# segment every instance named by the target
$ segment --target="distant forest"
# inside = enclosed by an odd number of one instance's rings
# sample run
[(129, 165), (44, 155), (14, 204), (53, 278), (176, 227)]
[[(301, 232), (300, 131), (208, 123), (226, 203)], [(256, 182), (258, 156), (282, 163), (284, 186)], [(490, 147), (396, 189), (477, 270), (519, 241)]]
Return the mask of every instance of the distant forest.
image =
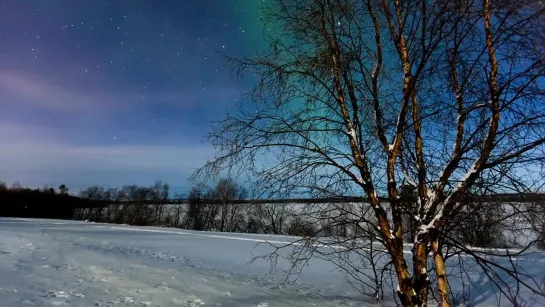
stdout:
[(75, 218), (76, 209), (104, 207), (114, 203), (125, 202), (168, 201), (169, 186), (159, 181), (157, 181), (153, 187), (148, 187), (133, 185), (127, 185), (120, 189), (107, 189), (97, 186), (92, 186), (85, 189), (74, 195), (71, 193), (66, 185), (62, 184), (58, 188), (46, 186), (40, 189), (33, 189), (23, 186), (17, 182), (9, 187), (3, 182), (0, 182), (0, 216), (9, 217), (47, 218), (70, 219)]
[(49, 218), (68, 219), (73, 218), (75, 209), (95, 206), (99, 205), (94, 201), (87, 198), (79, 197), (68, 194), (68, 190), (65, 185), (61, 185), (56, 189), (52, 187), (45, 187), (41, 189), (33, 189), (24, 187), (18, 183), (13, 184), (9, 189), (4, 182), (0, 182), (0, 216), (9, 217)]
[(248, 192), (232, 180), (220, 179), (214, 188), (210, 188), (202, 184), (196, 186), (187, 194), (180, 194), (171, 196), (169, 184), (158, 180), (152, 186), (126, 185), (121, 188), (105, 188), (97, 185), (91, 186), (76, 193), (69, 193), (68, 187), (63, 184), (56, 188), (48, 186), (34, 189), (22, 186), (18, 181), (8, 187), (6, 183), (0, 181), (0, 216), (9, 217), (23, 217), (73, 219), (77, 213), (77, 209), (90, 208), (102, 208), (113, 205), (149, 205), (158, 207), (167, 204), (180, 204), (195, 201), (195, 197), (211, 203), (222, 203), (234, 201), (247, 201)]
[[(17, 182), (9, 187), (0, 182), (0, 216), (9, 217), (70, 219), (97, 222), (135, 225), (140, 226), (157, 226), (209, 231), (274, 234), (301, 236), (328, 236), (345, 237), (359, 231), (359, 220), (363, 217), (354, 215), (366, 200), (362, 198), (352, 197), (339, 198), (254, 200), (248, 198), (248, 191), (231, 179), (220, 179), (212, 186), (198, 184), (192, 187), (188, 194), (169, 197), (169, 185), (158, 180), (152, 186), (125, 185), (120, 189), (91, 186), (72, 196), (65, 185), (35, 189), (25, 188)], [(542, 220), (544, 194), (503, 194), (486, 196), (468, 196), (458, 201), (467, 203), (467, 211), (451, 231), (458, 241), (474, 246), (493, 247), (518, 246), (506, 229), (521, 231), (512, 223), (523, 225), (525, 229), (530, 225), (537, 232), (544, 236)], [(518, 211), (532, 212), (529, 222), (513, 221), (503, 218), (505, 212), (502, 208), (514, 208)], [(410, 218), (410, 210), (403, 214), (405, 236), (412, 237), (418, 229)], [(415, 201), (415, 192), (404, 186), (401, 201), (404, 207), (410, 208)], [(511, 202), (509, 206), (497, 206)]]
[[(152, 186), (126, 185), (121, 188), (106, 188), (94, 185), (75, 193), (69, 193), (68, 187), (63, 184), (57, 187), (46, 186), (40, 189), (24, 187), (18, 181), (8, 187), (6, 183), (0, 181), (0, 216), (11, 217), (74, 219), (78, 209), (89, 208), (101, 208), (113, 205), (147, 205), (154, 206), (201, 203), (212, 204), (232, 203), (243, 204), (264, 204), (275, 203), (279, 204), (294, 203), (332, 203), (365, 202), (366, 198), (351, 196), (343, 197), (312, 199), (305, 198), (287, 199), (249, 199), (247, 190), (229, 179), (220, 179), (213, 188), (200, 183), (191, 188), (188, 194), (171, 195), (168, 183), (157, 180)], [(545, 194), (496, 194), (492, 195), (480, 196), (475, 195), (465, 197), (477, 201), (499, 201), (544, 202)]]

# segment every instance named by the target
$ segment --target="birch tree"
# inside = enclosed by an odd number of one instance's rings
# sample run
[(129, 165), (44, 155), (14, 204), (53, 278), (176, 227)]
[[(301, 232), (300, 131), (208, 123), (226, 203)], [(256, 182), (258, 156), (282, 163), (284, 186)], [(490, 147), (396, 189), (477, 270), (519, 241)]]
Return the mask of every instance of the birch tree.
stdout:
[[(274, 0), (264, 8), (263, 19), (268, 48), (252, 57), (228, 58), (234, 66), (234, 75), (255, 77), (255, 87), (237, 110), (215, 125), (208, 138), (219, 154), (194, 175), (247, 171), (256, 179), (254, 189), (271, 197), (290, 195), (309, 195), (313, 197), (332, 197), (343, 195), (365, 196), (373, 217), (358, 222), (367, 223), (380, 239), (390, 258), (397, 284), (397, 297), (403, 306), (424, 306), (433, 296), (442, 307), (452, 303), (445, 261), (445, 228), (460, 213), (458, 198), (470, 193), (479, 178), (498, 178), (493, 182), (486, 182), (490, 191), (503, 192), (514, 182), (525, 182), (528, 172), (538, 169), (544, 157), (545, 128), (544, 123), (545, 43), (544, 5), (537, 1), (513, 0), (500, 1), (482, 0), (443, 1), (437, 0)], [(401, 185), (413, 186), (416, 194), (411, 224), (416, 229), (410, 239), (405, 235), (403, 214), (407, 212), (400, 198)], [(412, 244), (411, 257), (404, 257), (405, 243)], [(531, 284), (519, 281), (523, 286), (533, 289)]]

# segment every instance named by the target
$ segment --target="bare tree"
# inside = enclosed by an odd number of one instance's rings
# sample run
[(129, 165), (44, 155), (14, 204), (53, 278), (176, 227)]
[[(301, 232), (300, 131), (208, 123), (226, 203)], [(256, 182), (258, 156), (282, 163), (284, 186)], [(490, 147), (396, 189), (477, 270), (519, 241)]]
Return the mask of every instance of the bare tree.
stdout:
[[(118, 205), (109, 205), (106, 209), (106, 217), (105, 221), (108, 222), (114, 222), (114, 221), (119, 218), (117, 217), (120, 209)], [(118, 196), (118, 190), (115, 188), (108, 188), (104, 193), (104, 200), (112, 203), (116, 201)]]
[(143, 202), (152, 200), (153, 196), (153, 189), (151, 186), (150, 188), (136, 185), (125, 185), (118, 193), (119, 200), (129, 203), (123, 205), (121, 218), (123, 219), (123, 222), (133, 225), (149, 225), (153, 220), (154, 213), (155, 209), (151, 206)]
[(67, 195), (68, 193), (69, 188), (64, 184), (61, 184), (58, 188), (60, 194)]
[(208, 213), (206, 201), (207, 197), (209, 188), (202, 183), (193, 187), (190, 192), (188, 198), (188, 209), (184, 223), (184, 228), (191, 229), (200, 230), (206, 230), (209, 223)]
[(545, 204), (542, 202), (537, 202), (532, 204), (532, 210), (529, 210), (531, 213), (527, 215), (529, 221), (533, 231), (538, 234), (537, 244), (540, 249), (545, 250)]
[(10, 188), (12, 190), (22, 190), (24, 187), (20, 184), (21, 183), (17, 181), (13, 183)]
[(152, 188), (151, 187), (150, 196), (151, 200), (155, 202), (154, 206), (154, 210), (152, 220), (156, 223), (161, 224), (162, 222), (164, 208), (164, 204), (160, 202), (166, 202), (169, 197), (169, 187), (168, 183), (164, 183), (160, 180), (157, 180)]
[(287, 219), (290, 212), (287, 204), (270, 203), (268, 204), (258, 204), (253, 208), (252, 212), (255, 217), (259, 223), (259, 227), (261, 231), (266, 234), (270, 233), (277, 234), (283, 234), (285, 224)]
[(220, 207), (219, 226), (219, 231), (235, 232), (241, 225), (241, 219), (240, 221), (242, 205), (236, 201), (244, 199), (247, 197), (247, 191), (233, 180), (229, 178), (220, 178), (218, 181), (214, 190), (214, 200), (218, 202)]
[[(79, 196), (90, 200), (99, 201), (105, 200), (105, 193), (104, 188), (97, 185), (93, 185), (79, 192)], [(93, 221), (102, 221), (103, 217), (104, 209), (101, 205), (100, 207), (90, 208), (81, 213), (80, 218)]]
[(175, 201), (175, 204), (169, 205), (164, 220), (165, 225), (172, 227), (182, 227), (183, 225), (181, 220), (183, 217), (183, 212), (187, 205), (181, 202), (186, 199), (185, 195), (181, 193), (178, 193), (171, 199)]
[[(249, 74), (257, 79), (255, 87), (238, 111), (215, 125), (208, 138), (220, 153), (194, 175), (215, 174), (225, 170), (236, 173), (246, 170), (256, 179), (255, 190), (273, 197), (298, 194), (327, 197), (356, 193), (367, 197), (373, 217), (361, 216), (358, 223), (368, 225), (388, 253), (397, 281), (397, 297), (404, 306), (427, 305), (430, 287), (437, 291), (432, 295), (443, 307), (451, 304), (445, 249), (447, 225), (459, 217), (461, 203), (457, 200), (470, 192), (481, 177), (487, 190), (500, 192), (513, 183), (526, 181), (526, 169), (538, 166), (544, 159), (545, 125), (544, 85), (545, 59), (544, 5), (540, 2), (521, 0), (492, 1), (486, 0), (442, 1), (398, 0), (276, 0), (264, 9), (270, 48), (252, 58), (230, 58), (238, 75)], [(459, 247), (458, 251), (469, 253), (486, 273), (502, 270), (517, 284), (537, 292), (536, 288), (516, 275), (516, 267), (499, 267), (468, 249)], [(401, 183), (414, 186), (416, 198), (411, 210), (406, 210), (400, 198)], [(411, 220), (413, 241), (404, 237), (404, 215)], [(412, 243), (411, 260), (404, 257), (404, 243)], [(490, 279), (502, 290), (506, 281), (496, 276)], [(503, 292), (515, 303), (517, 294)], [(379, 192), (384, 193), (386, 201), (379, 200)]]

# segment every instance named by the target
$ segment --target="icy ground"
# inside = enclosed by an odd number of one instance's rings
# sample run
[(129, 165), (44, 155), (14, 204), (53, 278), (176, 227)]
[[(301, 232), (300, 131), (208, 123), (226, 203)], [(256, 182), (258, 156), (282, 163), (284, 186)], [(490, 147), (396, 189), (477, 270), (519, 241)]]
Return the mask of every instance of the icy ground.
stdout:
[(269, 247), (255, 244), (266, 237), (243, 235), (203, 233), (162, 228), (134, 227), (119, 225), (99, 224), (71, 221), (11, 219), (0, 218), (0, 306), (184, 306), (188, 307), (207, 306), (257, 306), (264, 307), (283, 306), (356, 306), (358, 297), (347, 284), (344, 276), (325, 263), (316, 262), (316, 268), (304, 274), (299, 285), (279, 285), (279, 275), (270, 275), (270, 266), (263, 260), (248, 264), (256, 252), (265, 252)]
[[(270, 245), (258, 243), (266, 241), (278, 246), (294, 241), (294, 237), (262, 235), (203, 232), (154, 227), (136, 227), (124, 225), (102, 224), (73, 221), (0, 218), (0, 306), (178, 306), (190, 307), (209, 306), (253, 307), (326, 306), (369, 306), (349, 284), (345, 275), (337, 270), (331, 263), (318, 259), (311, 259), (296, 283), (280, 284), (282, 273), (276, 273), (265, 260), (260, 259), (250, 263), (254, 256), (266, 254), (273, 250)], [(468, 270), (478, 288), (471, 290), (471, 306), (511, 306), (509, 302), (498, 299), (484, 275), (473, 267)], [(532, 259), (521, 260), (520, 264), (539, 279), (545, 276), (545, 258), (540, 254)], [(523, 306), (545, 306), (544, 297), (531, 297), (525, 294), (528, 299)], [(281, 260), (275, 269), (281, 271), (289, 266)], [(452, 287), (456, 287), (457, 280), (449, 280)]]

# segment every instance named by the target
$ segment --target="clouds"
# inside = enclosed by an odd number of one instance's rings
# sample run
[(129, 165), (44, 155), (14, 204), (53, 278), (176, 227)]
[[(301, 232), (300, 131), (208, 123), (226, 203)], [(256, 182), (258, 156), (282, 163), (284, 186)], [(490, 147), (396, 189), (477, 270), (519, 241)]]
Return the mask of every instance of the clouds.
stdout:
[(0, 38), (0, 136), (0, 180), (42, 186), (46, 184), (117, 185), (128, 183), (151, 182), (155, 179), (166, 179), (173, 185), (183, 185), (192, 170), (202, 165), (213, 152), (212, 147), (201, 143), (212, 120), (220, 120), (241, 96), (239, 83), (229, 78), (229, 68), (218, 51), (233, 55), (245, 52), (246, 47), (237, 40), (244, 31), (231, 13), (237, 5), (230, 2), (207, 0), (190, 3), (131, 1), (131, 5), (118, 1), (63, 2), (56, 3), (0, 1), (0, 27), (2, 31)]
[(0, 93), (2, 109), (0, 113), (0, 124), (10, 125), (24, 129), (31, 128), (43, 135), (57, 135), (63, 139), (83, 144), (87, 141), (108, 143), (113, 136), (132, 143), (165, 142), (176, 144), (189, 139), (194, 142), (202, 140), (204, 128), (209, 120), (222, 116), (232, 102), (240, 96), (237, 90), (226, 86), (209, 87), (205, 91), (194, 86), (188, 86), (162, 91), (145, 90), (128, 87), (112, 90), (105, 86), (99, 86), (100, 82), (85, 87), (83, 81), (74, 81), (77, 77), (69, 78), (70, 82), (56, 82), (52, 80), (43, 81), (39, 76), (0, 69)]
[(77, 112), (104, 111), (104, 109), (115, 106), (116, 97), (79, 89), (79, 90), (66, 85), (62, 86), (51, 82), (45, 79), (39, 79), (34, 76), (24, 74), (20, 72), (16, 73), (12, 71), (0, 70), (0, 94), (3, 96), (3, 105), (16, 104), (24, 104), (30, 107), (62, 112)]
[(92, 169), (97, 170), (109, 170), (113, 169), (120, 170), (128, 169), (137, 170), (155, 170), (159, 171), (170, 170), (181, 170), (188, 171), (193, 170), (206, 161), (206, 156), (210, 157), (214, 150), (209, 146), (194, 146), (142, 145), (110, 145), (76, 146), (54, 142), (30, 142), (23, 140), (6, 145), (0, 152), (0, 170), (23, 170), (42, 169), (47, 170), (58, 169), (69, 169), (83, 171)]
[[(175, 180), (174, 184), (185, 184), (193, 170), (202, 165), (213, 152), (212, 146), (201, 144), (203, 127), (199, 124), (206, 114), (205, 103), (222, 102), (235, 97), (239, 94), (228, 87), (217, 87), (201, 93), (198, 89), (189, 87), (180, 90), (140, 93), (128, 90), (115, 92), (93, 87), (72, 86), (70, 82), (56, 83), (52, 80), (44, 81), (37, 76), (6, 70), (0, 70), (0, 93), (2, 109), (0, 116), (0, 180), (9, 182), (20, 181), (25, 184), (39, 187), (48, 184), (56, 185), (62, 183), (83, 186), (94, 184), (117, 185), (128, 183), (148, 183), (156, 179)], [(199, 118), (190, 115), (200, 111)], [(217, 107), (210, 112), (223, 111)]]
[(212, 86), (199, 88), (195, 86), (173, 88), (169, 90), (157, 92), (147, 90), (126, 88), (119, 90), (101, 86), (76, 87), (67, 82), (59, 84), (47, 79), (39, 79), (32, 75), (6, 70), (0, 70), (0, 93), (3, 98), (1, 102), (5, 105), (22, 103), (32, 107), (50, 110), (58, 112), (110, 112), (114, 110), (123, 111), (153, 106), (159, 107), (163, 105), (185, 107), (201, 106), (220, 102), (233, 101), (241, 96), (237, 89), (227, 86)]
[(84, 186), (98, 183), (106, 185), (119, 185), (123, 179), (127, 183), (141, 183), (158, 179), (174, 178), (178, 182), (185, 182), (191, 173), (213, 155), (213, 149), (208, 145), (145, 145), (123, 144), (75, 145), (69, 144), (50, 136), (41, 133), (32, 126), (5, 125), (0, 123), (0, 139), (2, 146), (0, 153), (0, 168), (1, 180), (12, 182), (18, 180), (25, 184), (39, 186), (47, 183), (54, 184), (66, 183)]

